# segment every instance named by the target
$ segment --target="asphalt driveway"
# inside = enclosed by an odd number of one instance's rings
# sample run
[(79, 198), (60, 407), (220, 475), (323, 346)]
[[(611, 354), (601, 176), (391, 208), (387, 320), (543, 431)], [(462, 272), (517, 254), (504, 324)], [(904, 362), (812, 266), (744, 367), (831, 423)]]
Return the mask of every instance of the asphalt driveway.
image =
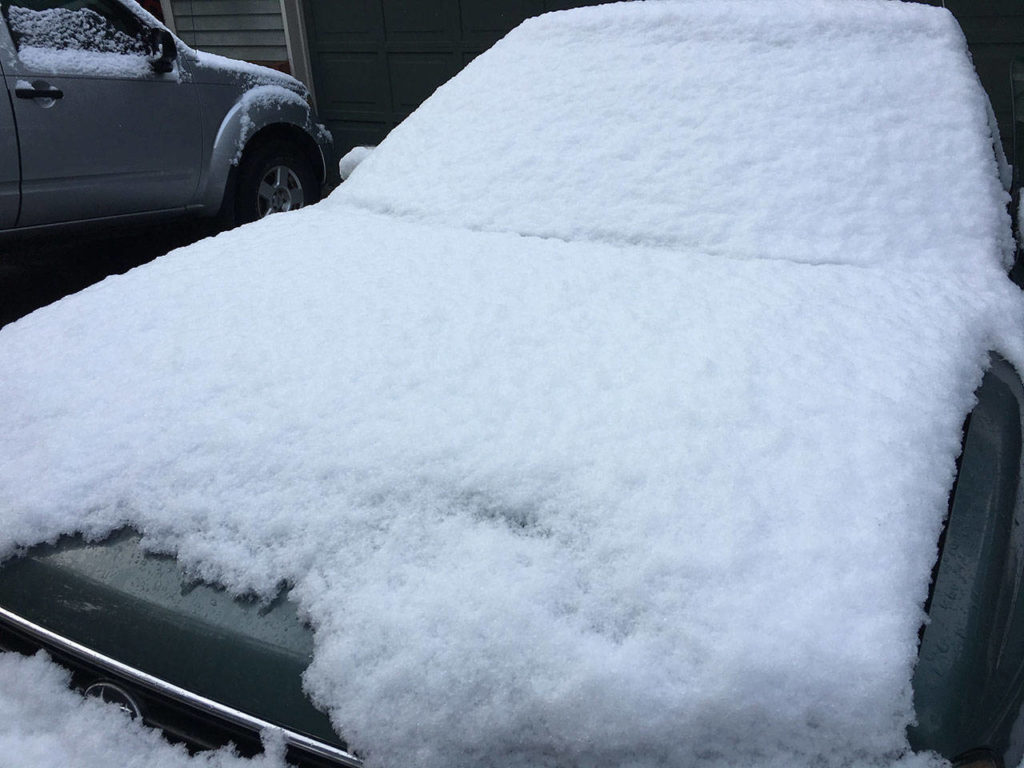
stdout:
[(121, 274), (177, 248), (213, 234), (217, 231), (215, 224), (208, 221), (176, 220), (153, 225), (96, 229), (85, 233), (79, 232), (40, 236), (12, 243), (0, 243), (0, 327), (65, 296), (78, 291), (113, 274)]

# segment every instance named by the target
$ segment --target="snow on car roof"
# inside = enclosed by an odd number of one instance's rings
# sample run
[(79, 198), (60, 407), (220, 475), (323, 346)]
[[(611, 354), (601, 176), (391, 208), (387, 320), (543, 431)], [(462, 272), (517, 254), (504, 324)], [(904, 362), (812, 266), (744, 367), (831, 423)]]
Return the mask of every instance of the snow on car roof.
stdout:
[[(1021, 361), (1022, 300), (1003, 272), (1010, 231), (981, 91), (957, 27), (943, 9), (865, 2), (639, 3), (553, 14), (524, 25), (440, 91), (385, 141), (326, 203), (198, 243), (41, 310), (0, 331), (0, 554), (75, 529), (97, 536), (127, 523), (203, 577), (270, 595), (286, 579), (315, 630), (316, 653), (304, 683), (347, 740), (374, 766), (563, 766), (928, 764), (930, 757), (906, 755), (917, 634), (965, 418), (991, 348)], [(520, 120), (506, 120), (497, 94), (524, 109)], [(423, 190), (428, 172), (437, 171), (434, 198)]]

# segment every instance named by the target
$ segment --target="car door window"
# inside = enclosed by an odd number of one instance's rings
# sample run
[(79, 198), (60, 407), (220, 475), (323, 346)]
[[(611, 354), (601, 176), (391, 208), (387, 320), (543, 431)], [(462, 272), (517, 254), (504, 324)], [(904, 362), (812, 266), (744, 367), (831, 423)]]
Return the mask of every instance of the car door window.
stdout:
[(135, 63), (143, 61), (148, 53), (145, 27), (121, 5), (108, 0), (14, 0), (0, 4), (8, 28), (22, 60), (43, 68), (48, 65), (74, 69), (75, 61), (83, 65), (96, 64), (102, 61), (115, 65), (126, 57)]
[(2, 3), (3, 13), (16, 46), (20, 49), (27, 47), (37, 47), (64, 50), (83, 50), (108, 53), (143, 54), (147, 53), (142, 24), (121, 6), (106, 0), (17, 0)]

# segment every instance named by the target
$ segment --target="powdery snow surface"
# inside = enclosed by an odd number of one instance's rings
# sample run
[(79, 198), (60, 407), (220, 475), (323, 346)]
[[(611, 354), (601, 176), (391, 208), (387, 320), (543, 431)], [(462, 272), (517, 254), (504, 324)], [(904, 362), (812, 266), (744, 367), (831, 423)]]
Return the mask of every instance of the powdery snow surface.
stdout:
[(418, 216), (427, 221), (571, 239), (663, 244), (743, 257), (866, 264), (904, 258), (925, 264), (1009, 245), (1005, 222), (993, 207), (986, 216), (965, 215), (965, 209), (999, 194), (992, 161), (985, 101), (953, 15), (909, 4), (847, 3), (793, 0), (780, 3), (653, 3), (641, 10), (615, 5), (530, 19), (430, 98), (345, 185), (344, 197), (372, 209)]
[[(198, 243), (41, 310), (0, 332), (0, 555), (74, 529), (98, 536), (125, 524), (137, 526), (149, 547), (174, 552), (198, 576), (270, 595), (285, 578), (315, 630), (316, 653), (305, 686), (371, 766), (934, 765), (935, 757), (908, 754), (904, 728), (913, 718), (910, 681), (927, 587), (965, 418), (991, 348), (1020, 363), (1024, 302), (1003, 272), (1011, 235), (983, 99), (959, 32), (942, 9), (865, 1), (853, 3), (644, 3), (558, 13), (524, 25), (447, 86), (382, 144), (326, 203)], [(50, 676), (44, 664), (0, 659), (0, 680)], [(0, 686), (0, 706), (20, 712), (18, 683)]]
[(367, 158), (374, 149), (372, 146), (355, 146), (339, 159), (339, 170), (340, 176), (344, 181), (351, 175), (355, 168)]
[[(890, 758), (903, 747), (916, 634), (963, 419), (1000, 318), (1020, 309), (996, 271), (910, 271), (803, 265), (429, 228), (326, 205), (206, 242), (78, 295), (2, 331), (4, 461), (0, 501), (6, 542), (30, 542), (78, 526), (96, 534), (131, 521), (158, 547), (174, 550), (208, 578), (269, 592), (286, 577), (316, 626), (317, 653), (306, 683), (353, 743), (379, 765), (688, 764), (713, 758), (763, 764), (855, 756)], [(282, 244), (299, 238), (303, 252), (282, 260)]]

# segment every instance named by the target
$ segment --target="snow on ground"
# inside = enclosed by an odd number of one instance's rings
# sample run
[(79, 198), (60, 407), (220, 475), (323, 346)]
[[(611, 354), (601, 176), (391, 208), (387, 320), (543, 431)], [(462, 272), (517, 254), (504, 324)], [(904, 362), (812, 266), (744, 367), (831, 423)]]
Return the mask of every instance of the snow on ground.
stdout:
[[(204, 578), (269, 594), (286, 578), (316, 632), (307, 689), (372, 766), (928, 765), (932, 757), (905, 755), (917, 634), (965, 415), (993, 347), (1021, 362), (1023, 301), (1003, 273), (1010, 232), (982, 94), (958, 31), (945, 10), (866, 1), (854, 3), (651, 3), (580, 10), (529, 23), (475, 63), (384, 142), (324, 204), (207, 240), (62, 301), (0, 330), (0, 556), (74, 528), (97, 536), (128, 523)], [(0, 676), (48, 673), (0, 659)]]

